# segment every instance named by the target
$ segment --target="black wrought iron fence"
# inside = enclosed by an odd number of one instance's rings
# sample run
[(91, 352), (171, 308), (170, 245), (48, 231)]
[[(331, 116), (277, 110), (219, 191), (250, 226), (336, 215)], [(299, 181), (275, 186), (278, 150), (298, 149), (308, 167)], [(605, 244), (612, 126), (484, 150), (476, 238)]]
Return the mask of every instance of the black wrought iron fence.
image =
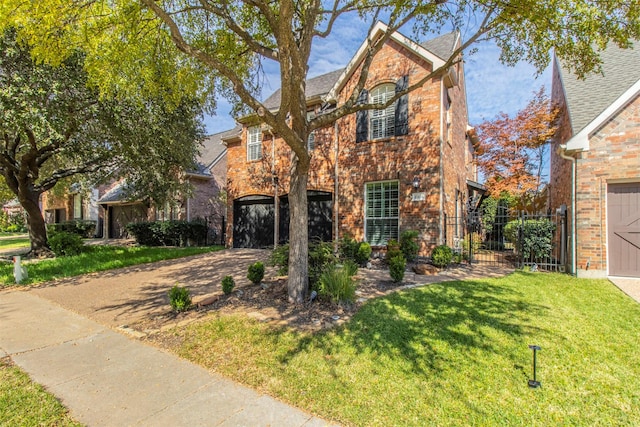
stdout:
[(528, 214), (523, 212), (515, 214), (504, 211), (492, 216), (484, 215), (478, 211), (462, 217), (446, 217), (444, 230), (445, 244), (451, 247), (459, 261), (477, 264), (502, 265), (519, 268), (525, 266), (535, 269), (550, 271), (564, 271), (567, 260), (567, 216), (565, 211), (548, 214)]

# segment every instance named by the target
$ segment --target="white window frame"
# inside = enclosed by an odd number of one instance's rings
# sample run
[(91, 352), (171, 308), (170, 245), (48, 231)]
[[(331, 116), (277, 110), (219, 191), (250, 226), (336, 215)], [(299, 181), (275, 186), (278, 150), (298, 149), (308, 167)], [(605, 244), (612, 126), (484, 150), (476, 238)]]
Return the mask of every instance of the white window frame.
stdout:
[[(372, 140), (391, 137), (395, 135), (395, 113), (397, 101), (384, 109), (376, 110), (371, 110), (369, 117), (369, 138)], [(374, 87), (369, 94), (369, 102), (373, 104), (378, 103), (383, 103), (387, 101), (395, 95), (395, 91), (396, 85), (392, 83), (387, 83)]]
[(399, 181), (394, 180), (392, 181), (379, 181), (366, 183), (364, 188), (365, 196), (365, 207), (364, 218), (365, 228), (364, 230), (365, 240), (373, 246), (379, 246), (386, 245), (389, 239), (398, 240), (399, 236), (400, 212), (400, 188)]
[(262, 134), (260, 126), (253, 126), (248, 128), (247, 133), (247, 161), (256, 161), (262, 159)]
[(77, 193), (73, 195), (73, 219), (82, 219), (83, 217), (82, 197), (80, 193)]

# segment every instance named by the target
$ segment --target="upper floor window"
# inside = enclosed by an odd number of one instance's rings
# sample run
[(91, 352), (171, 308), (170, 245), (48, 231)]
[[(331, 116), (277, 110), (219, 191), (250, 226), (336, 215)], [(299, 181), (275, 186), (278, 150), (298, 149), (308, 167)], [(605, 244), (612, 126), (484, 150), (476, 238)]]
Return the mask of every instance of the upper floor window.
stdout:
[[(370, 139), (374, 139), (395, 136), (395, 113), (397, 101), (396, 101), (383, 110), (370, 110)], [(371, 92), (369, 102), (373, 104), (380, 103), (385, 103), (395, 95), (395, 85), (391, 84), (386, 84), (374, 88)]]
[(311, 131), (313, 132), (309, 133), (307, 141), (307, 148), (309, 152), (313, 151), (315, 147), (315, 131)]
[(258, 160), (262, 158), (262, 142), (260, 126), (253, 126), (248, 129), (247, 146), (247, 160), (250, 161)]
[[(404, 95), (386, 108), (378, 110), (363, 110), (356, 113), (356, 142), (363, 142), (363, 141), (394, 136), (399, 136), (408, 134), (408, 95)], [(361, 92), (358, 99), (358, 104), (371, 103), (383, 103), (388, 101), (398, 93), (404, 90), (408, 87), (408, 75), (401, 77), (395, 84), (383, 84), (376, 87), (369, 93), (366, 89)]]

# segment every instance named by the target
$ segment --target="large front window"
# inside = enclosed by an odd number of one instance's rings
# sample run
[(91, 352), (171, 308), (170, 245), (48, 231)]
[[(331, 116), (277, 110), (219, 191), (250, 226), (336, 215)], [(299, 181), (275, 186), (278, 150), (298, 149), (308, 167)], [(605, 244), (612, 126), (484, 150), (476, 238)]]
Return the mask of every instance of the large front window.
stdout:
[(253, 161), (258, 160), (262, 158), (262, 141), (260, 128), (259, 126), (255, 126), (248, 129), (247, 148), (247, 161)]
[[(384, 138), (394, 136), (395, 132), (395, 112), (396, 104), (395, 102), (384, 109), (371, 111), (370, 118), (370, 139)], [(373, 104), (386, 102), (395, 95), (395, 84), (386, 84), (377, 87), (372, 90), (370, 94), (370, 102)]]
[(398, 239), (399, 221), (399, 186), (398, 181), (387, 181), (387, 182), (366, 183), (365, 231), (366, 241), (372, 245), (386, 245), (389, 239)]

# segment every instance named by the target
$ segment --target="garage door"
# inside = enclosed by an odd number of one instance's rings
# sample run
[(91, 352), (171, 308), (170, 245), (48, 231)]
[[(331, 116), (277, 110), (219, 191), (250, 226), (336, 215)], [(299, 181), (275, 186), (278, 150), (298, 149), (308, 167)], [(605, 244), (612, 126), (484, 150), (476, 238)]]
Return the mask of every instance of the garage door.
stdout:
[[(310, 240), (319, 240), (327, 242), (332, 240), (332, 217), (333, 213), (332, 202), (332, 193), (316, 191), (308, 191), (308, 235)], [(289, 231), (290, 213), (288, 197), (284, 196), (280, 200), (280, 222), (279, 229), (280, 243), (285, 243), (289, 241)]]
[(130, 237), (129, 236), (125, 226), (130, 223), (144, 221), (147, 219), (147, 215), (145, 207), (140, 204), (135, 204), (133, 205), (118, 205), (109, 207), (109, 227), (108, 234), (109, 238), (121, 239)]
[(617, 276), (640, 277), (640, 183), (630, 183), (626, 184), (609, 184), (608, 189), (607, 210), (608, 232), (609, 264), (609, 275)]
[(233, 228), (233, 247), (238, 248), (263, 248), (272, 247), (274, 242), (274, 201), (273, 197), (259, 196), (247, 196), (234, 201)]

